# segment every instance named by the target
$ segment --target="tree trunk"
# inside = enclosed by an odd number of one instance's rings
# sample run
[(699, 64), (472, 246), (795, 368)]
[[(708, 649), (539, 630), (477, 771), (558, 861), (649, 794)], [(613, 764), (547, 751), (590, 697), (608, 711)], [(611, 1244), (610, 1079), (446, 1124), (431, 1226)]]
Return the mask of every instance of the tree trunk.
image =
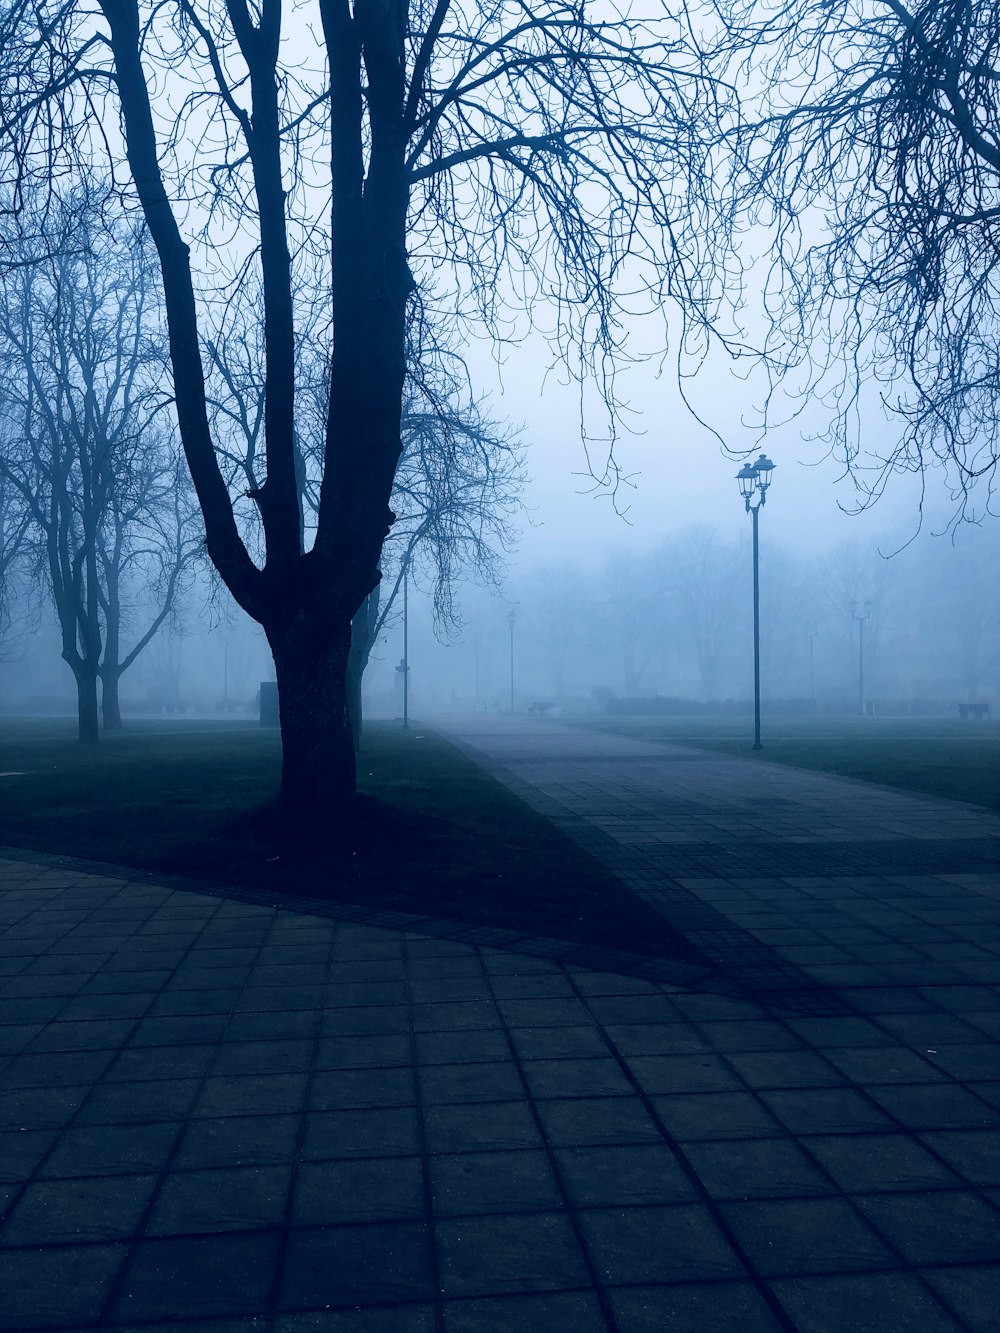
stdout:
[(353, 743), (356, 755), (360, 750), (363, 724), (362, 687), (363, 675), (366, 664), (352, 654), (348, 662), (346, 681), (347, 705)]
[(99, 739), (97, 672), (84, 667), (74, 672), (77, 686), (78, 704), (78, 739), (82, 744), (96, 744)]
[(318, 831), (338, 831), (338, 821), (346, 816), (355, 794), (356, 773), (355, 750), (348, 707), (347, 668), (351, 636), (350, 623), (332, 624), (329, 615), (299, 611), (293, 621), (267, 631), (274, 662), (278, 689), (280, 727), (282, 743), (281, 805), (291, 817), (314, 822)]
[(356, 754), (360, 750), (363, 722), (362, 688), (364, 675), (375, 640), (375, 630), (378, 616), (379, 594), (377, 588), (364, 600), (353, 618), (351, 628), (351, 644), (347, 667), (347, 703)]
[(103, 724), (105, 731), (114, 731), (121, 730), (123, 726), (120, 704), (119, 689), (120, 676), (114, 671), (102, 671), (101, 676), (102, 689), (101, 694), (101, 710)]
[(121, 613), (119, 595), (119, 587), (121, 579), (121, 561), (116, 559), (105, 559), (103, 563), (106, 600), (105, 607), (105, 627), (103, 659), (100, 675), (102, 688), (101, 697), (102, 720), (105, 731), (121, 730), (122, 726), (119, 692), (120, 675), (120, 647)]

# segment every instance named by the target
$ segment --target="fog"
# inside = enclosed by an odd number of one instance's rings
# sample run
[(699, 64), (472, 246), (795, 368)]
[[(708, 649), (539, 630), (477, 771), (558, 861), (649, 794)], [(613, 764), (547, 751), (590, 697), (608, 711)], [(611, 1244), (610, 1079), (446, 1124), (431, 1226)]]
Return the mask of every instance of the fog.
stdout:
[[(433, 566), (416, 559), (410, 581), (408, 615), (411, 716), (431, 716), (452, 711), (508, 712), (511, 702), (511, 640), (515, 711), (540, 707), (572, 715), (661, 697), (673, 708), (749, 709), (752, 692), (752, 570), (749, 521), (735, 479), (741, 456), (766, 445), (776, 466), (760, 519), (762, 693), (765, 713), (808, 712), (951, 715), (967, 701), (995, 702), (1000, 670), (1000, 615), (988, 572), (996, 567), (1000, 541), (991, 523), (955, 525), (946, 479), (932, 473), (923, 504), (904, 476), (876, 503), (858, 512), (861, 496), (839, 465), (790, 431), (766, 436), (703, 409), (713, 397), (728, 407), (748, 393), (744, 380), (715, 369), (694, 385), (707, 425), (726, 428), (725, 447), (682, 403), (668, 377), (638, 372), (629, 405), (634, 434), (622, 434), (613, 447), (623, 480), (614, 494), (588, 474), (575, 390), (542, 373), (528, 349), (511, 353), (498, 374), (485, 347), (467, 349), (493, 413), (520, 428), (528, 472), (511, 550), (491, 583), (460, 567), (454, 577), (455, 614), (450, 624), (435, 616)], [(172, 614), (121, 682), (124, 719), (151, 716), (256, 719), (259, 684), (275, 675), (263, 632), (236, 607), (203, 561)], [(73, 715), (73, 676), (60, 658), (59, 635), (43, 594), (22, 574), (0, 665), (0, 708), (7, 714)], [(398, 718), (402, 712), (403, 615), (397, 598), (374, 647), (364, 680), (365, 712), (370, 717)], [(140, 582), (131, 587), (127, 627), (144, 625), (151, 612)]]
[[(777, 466), (760, 520), (762, 691), (766, 710), (954, 714), (959, 703), (995, 701), (1000, 662), (997, 600), (989, 579), (999, 545), (986, 505), (993, 461), (979, 490), (961, 497), (941, 458), (981, 460), (996, 412), (982, 412), (972, 343), (947, 328), (947, 298), (925, 284), (922, 258), (894, 265), (894, 233), (836, 250), (844, 184), (818, 115), (798, 145), (818, 174), (805, 196), (794, 166), (759, 179), (775, 207), (770, 215), (734, 189), (723, 201), (703, 170), (718, 107), (693, 105), (665, 62), (634, 53), (639, 84), (617, 104), (618, 50), (606, 69), (597, 25), (595, 69), (616, 71), (592, 109), (569, 100), (586, 125), (610, 113), (658, 126), (664, 107), (636, 92), (648, 77), (691, 116), (692, 143), (639, 134), (607, 198), (599, 148), (578, 183), (553, 172), (545, 209), (464, 174), (455, 178), (452, 210), (413, 181), (409, 263), (422, 300), (419, 354), (462, 366), (457, 380), (433, 386), (455, 421), (474, 407), (484, 467), (458, 529), (422, 536), (420, 505), (400, 491), (421, 489), (423, 454), (397, 486), (363, 694), (369, 716), (398, 717), (402, 707), (402, 571), (408, 567), (408, 703), (415, 716), (452, 710), (591, 710), (660, 697), (683, 707), (747, 708), (753, 690), (750, 522), (734, 479), (742, 462), (764, 449)], [(238, 606), (197, 545), (202, 530), (172, 421), (149, 463), (160, 537), (130, 538), (139, 554), (122, 575), (122, 659), (158, 626), (120, 678), (123, 714), (256, 718), (260, 685), (276, 675), (263, 631)], [(252, 207), (221, 196), (212, 203), (193, 186), (204, 147), (193, 123), (163, 142), (183, 189), (177, 215), (194, 251), (200, 339), (211, 391), (208, 420), (242, 550), (224, 576), (247, 605), (262, 597), (259, 438), (264, 382), (257, 273), (243, 270), (259, 241)], [(310, 128), (285, 166), (294, 185), (287, 223), (295, 254), (296, 373), (295, 460), (307, 559), (318, 523), (323, 431), (332, 421), (326, 255), (305, 242), (329, 202), (326, 155), (313, 149), (327, 131), (304, 114)], [(65, 630), (52, 612), (38, 533), (7, 574), (9, 626), (0, 613), (0, 712), (72, 715), (76, 705)], [(134, 199), (102, 240), (74, 233), (102, 188), (98, 173), (79, 198), (67, 199), (63, 258), (109, 246), (137, 267), (118, 290), (99, 261), (98, 323), (120, 301), (110, 332), (142, 328), (154, 349), (147, 398), (169, 377), (159, 272), (139, 233)], [(304, 10), (287, 20), (286, 53), (305, 81), (288, 92), (291, 107), (324, 72)], [(934, 437), (882, 406), (924, 395), (948, 425)], [(894, 330), (922, 329), (940, 304), (943, 324), (910, 365), (893, 341)], [(80, 152), (121, 158), (116, 111), (101, 143), (84, 115)], [(741, 94), (746, 115), (767, 101), (772, 73), (749, 65)], [(779, 397), (759, 355), (776, 333), (785, 338)], [(857, 161), (859, 199), (887, 167), (877, 147)], [(37, 265), (30, 216), (10, 243), (28, 246), (7, 286)], [(0, 428), (13, 457), (29, 435), (15, 402)], [(177, 537), (176, 590), (161, 545), (168, 496)], [(963, 327), (980, 329), (993, 362), (992, 316), (973, 303)], [(798, 265), (800, 244), (833, 247), (805, 281)], [(440, 87), (446, 89), (464, 57), (442, 38)], [(167, 91), (201, 77), (167, 57)], [(37, 457), (18, 473), (23, 497), (39, 487)], [(283, 595), (256, 612), (275, 634)], [(853, 349), (841, 318), (846, 307), (861, 321)], [(18, 305), (13, 299), (4, 346), (17, 344)], [(507, 447), (506, 493), (489, 487)], [(734, 140), (735, 180), (754, 175)], [(880, 142), (865, 131), (865, 98), (857, 110), (859, 142)], [(964, 298), (964, 259), (953, 269), (952, 288)], [(850, 82), (849, 61), (819, 67)], [(883, 460), (897, 462), (876, 501)], [(715, 20), (696, 8), (709, 47)], [(854, 372), (858, 397), (841, 397)]]

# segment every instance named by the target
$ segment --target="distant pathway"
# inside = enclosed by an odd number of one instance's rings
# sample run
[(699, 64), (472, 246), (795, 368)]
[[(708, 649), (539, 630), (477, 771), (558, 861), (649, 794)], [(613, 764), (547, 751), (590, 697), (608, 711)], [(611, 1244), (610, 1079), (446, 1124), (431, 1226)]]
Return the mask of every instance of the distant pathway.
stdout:
[(488, 717), (445, 726), (444, 732), (613, 871), (705, 955), (738, 992), (787, 1008), (833, 1012), (858, 988), (1000, 982), (1000, 817), (974, 807), (804, 770), (570, 727), (557, 722)]

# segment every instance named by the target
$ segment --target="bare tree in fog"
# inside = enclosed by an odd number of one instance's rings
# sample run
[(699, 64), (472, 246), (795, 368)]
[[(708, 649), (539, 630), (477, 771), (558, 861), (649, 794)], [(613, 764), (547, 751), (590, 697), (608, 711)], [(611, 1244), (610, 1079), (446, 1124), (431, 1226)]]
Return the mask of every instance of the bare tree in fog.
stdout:
[[(18, 490), (0, 466), (0, 660), (3, 660), (12, 621), (11, 606), (15, 575), (21, 571), (29, 521), (28, 508)], [(6, 426), (0, 418), (0, 450), (2, 450)], [(3, 412), (3, 401), (0, 395), (0, 416)]]
[(112, 488), (105, 522), (98, 531), (100, 569), (99, 588), (104, 629), (104, 648), (100, 664), (102, 721), (105, 729), (118, 729), (122, 724), (119, 690), (121, 678), (175, 613), (181, 591), (186, 587), (191, 566), (201, 556), (203, 537), (192, 501), (189, 478), (167, 429), (150, 428), (129, 461), (127, 484)]
[[(347, 681), (349, 712), (355, 746), (360, 743), (362, 723), (362, 681), (373, 647), (397, 610), (403, 579), (416, 575), (431, 588), (437, 632), (446, 639), (458, 632), (462, 623), (455, 590), (461, 579), (474, 578), (495, 590), (504, 570), (504, 556), (514, 541), (514, 522), (524, 481), (523, 452), (509, 426), (493, 421), (475, 393), (465, 361), (458, 351), (458, 330), (437, 312), (428, 311), (415, 294), (408, 311), (407, 368), (401, 419), (401, 453), (390, 498), (395, 520), (382, 551), (380, 582), (364, 600), (353, 618)], [(218, 451), (233, 487), (237, 479), (253, 493), (261, 483), (265, 382), (264, 352), (255, 322), (243, 318), (210, 344), (209, 400)], [(305, 535), (316, 530), (321, 504), (324, 445), (329, 396), (328, 314), (316, 299), (323, 285), (315, 271), (301, 298), (309, 313), (297, 345), (298, 399), (295, 445)], [(261, 536), (255, 510), (237, 508), (246, 543), (255, 550)]]
[(522, 608), (522, 632), (527, 642), (539, 651), (545, 664), (547, 682), (554, 701), (561, 702), (575, 683), (578, 670), (577, 661), (593, 648), (598, 610), (591, 579), (577, 568), (569, 565), (548, 565), (541, 568), (532, 576), (518, 583), (517, 592)]
[(856, 673), (863, 674), (867, 694), (879, 668), (881, 642), (891, 634), (896, 590), (899, 574), (898, 568), (874, 548), (868, 548), (856, 541), (842, 542), (830, 552), (824, 582), (825, 597), (831, 612), (831, 622), (840, 643), (841, 668), (846, 692), (851, 695)]
[(607, 561), (601, 573), (599, 594), (600, 602), (599, 620), (602, 628), (618, 650), (625, 697), (634, 697), (639, 689), (654, 656), (663, 641), (662, 590), (657, 587), (650, 560), (631, 553), (620, 553)]
[(504, 558), (515, 540), (515, 523), (525, 478), (523, 452), (511, 427), (489, 418), (485, 404), (476, 398), (464, 360), (454, 348), (455, 336), (434, 328), (429, 319), (413, 317), (408, 332), (409, 345), (401, 424), (402, 451), (390, 500), (396, 518), (382, 552), (382, 580), (365, 599), (354, 616), (347, 679), (350, 718), (356, 745), (362, 724), (362, 681), (373, 647), (397, 608), (404, 579), (421, 579), (431, 588), (436, 631), (444, 639), (457, 635), (463, 622), (456, 592), (459, 581), (471, 578), (497, 590), (505, 568)]
[[(817, 589), (826, 573), (769, 540), (761, 557), (761, 588), (762, 610), (761, 635), (762, 673), (770, 697), (801, 698), (810, 695), (810, 673), (809, 669), (810, 635), (815, 639), (820, 627), (821, 619)], [(749, 575), (744, 559), (743, 578)]]
[(165, 364), (153, 271), (140, 228), (119, 219), (105, 223), (90, 210), (93, 200), (79, 193), (52, 205), (50, 221), (61, 244), (7, 276), (0, 295), (0, 396), (5, 435), (0, 446), (0, 473), (23, 507), (36, 566), (46, 579), (61, 632), (62, 654), (76, 680), (80, 740), (98, 740), (98, 679), (101, 683), (105, 727), (121, 726), (118, 683), (170, 614), (183, 573), (200, 546), (187, 485), (165, 415), (161, 383)]
[[(324, 815), (356, 785), (346, 683), (352, 618), (379, 581), (382, 543), (395, 521), (390, 502), (402, 448), (400, 424), (406, 369), (407, 310), (416, 276), (445, 271), (463, 306), (499, 338), (509, 336), (516, 312), (546, 301), (553, 353), (581, 376), (593, 373), (611, 404), (622, 311), (665, 302), (705, 319), (705, 264), (683, 264), (690, 248), (710, 238), (689, 195), (706, 180), (696, 122), (712, 108), (713, 84), (704, 77), (682, 14), (635, 17), (578, 0), (411, 0), (320, 0), (314, 17), (299, 9), (283, 23), (280, 0), (176, 0), (142, 6), (135, 0), (7, 0), (20, 10), (18, 74), (4, 89), (2, 119), (12, 133), (29, 128), (40, 107), (96, 133), (96, 112), (121, 115), (131, 180), (161, 258), (180, 433), (205, 520), (209, 555), (236, 601), (265, 628), (277, 670), (283, 747), (282, 797), (290, 811)], [(244, 243), (247, 263), (259, 267), (266, 368), (263, 481), (250, 494), (259, 511), (266, 558), (257, 563), (243, 540), (211, 427), (202, 358), (210, 285), (225, 285), (230, 236)], [(296, 383), (292, 251), (327, 234), (333, 346), (318, 523), (311, 547), (305, 546), (295, 457)], [(22, 161), (48, 154), (48, 139), (38, 134), (21, 152)], [(230, 293), (247, 269), (238, 258)]]
[[(727, 73), (760, 94), (747, 100), (739, 130), (732, 135), (731, 200), (775, 233), (765, 305), (772, 322), (767, 352), (798, 410), (820, 407), (830, 415), (829, 442), (854, 470), (866, 502), (879, 497), (892, 471), (923, 474), (932, 464), (944, 465), (962, 516), (970, 510), (972, 484), (982, 479), (989, 505), (1000, 455), (1000, 318), (1000, 4), (995, 0), (783, 0), (767, 8), (755, 0), (717, 0), (726, 31)], [(874, 397), (864, 386), (873, 381), (900, 427), (896, 440), (884, 449), (872, 445)]]
[(661, 546), (656, 553), (657, 580), (664, 592), (675, 634), (688, 638), (696, 661), (704, 700), (710, 701), (719, 699), (725, 659), (743, 612), (745, 594), (741, 577), (745, 577), (745, 561), (741, 560), (739, 546), (722, 541), (714, 529), (694, 526), (684, 529)]
[(908, 620), (912, 621), (924, 664), (930, 656), (940, 675), (955, 682), (964, 693), (967, 703), (977, 702), (984, 687), (997, 681), (1000, 667), (1000, 605), (996, 593), (996, 572), (1000, 558), (1000, 534), (988, 526), (976, 527), (967, 526), (955, 535), (954, 545), (943, 548), (939, 541), (924, 549), (909, 582)]

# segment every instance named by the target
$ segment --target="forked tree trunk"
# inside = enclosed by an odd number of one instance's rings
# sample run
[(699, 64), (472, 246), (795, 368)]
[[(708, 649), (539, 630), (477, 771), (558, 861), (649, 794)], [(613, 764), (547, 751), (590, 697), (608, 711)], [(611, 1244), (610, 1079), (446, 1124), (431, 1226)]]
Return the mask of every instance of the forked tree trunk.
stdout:
[(319, 832), (338, 832), (338, 821), (347, 816), (355, 793), (356, 772), (355, 751), (348, 706), (347, 667), (351, 638), (350, 623), (332, 624), (324, 614), (300, 611), (291, 623), (267, 630), (276, 673), (282, 746), (281, 805), (291, 817), (311, 822)]
[(406, 365), (406, 303), (414, 284), (407, 262), (407, 215), (412, 175), (407, 157), (406, 6), (400, 3), (320, 3), (319, 10), (328, 62), (331, 168), (336, 185), (330, 215), (332, 309), (335, 313), (323, 479), (314, 548), (303, 555), (301, 510), (294, 442), (295, 314), (286, 223), (278, 6), (229, 5), (234, 38), (247, 71), (254, 108), (242, 124), (256, 192), (266, 371), (264, 414), (266, 478), (251, 494), (259, 508), (267, 554), (265, 570), (256, 567), (241, 537), (227, 480), (221, 469), (207, 404), (196, 291), (189, 255), (160, 165), (157, 132), (142, 51), (143, 21), (136, 0), (98, 0), (109, 29), (129, 164), (161, 264), (177, 415), (182, 443), (205, 520), (207, 553), (237, 602), (265, 629), (275, 665), (283, 756), (280, 800), (289, 819), (303, 818), (324, 831), (354, 804), (356, 766), (346, 690), (351, 615), (376, 582), (380, 547), (395, 518), (388, 507), (400, 448), (400, 412)]
[(351, 644), (347, 668), (347, 686), (348, 708), (356, 754), (360, 750), (363, 722), (363, 702), (362, 691), (364, 675), (375, 640), (379, 596), (377, 588), (362, 603), (352, 620), (351, 633)]
[(120, 678), (116, 671), (101, 671), (101, 711), (103, 726), (105, 731), (121, 730), (123, 726), (119, 690)]
[(78, 739), (82, 744), (96, 744), (99, 739), (99, 720), (98, 709), (97, 672), (86, 665), (74, 670), (77, 690), (78, 712)]
[(359, 662), (352, 652), (348, 663), (346, 683), (348, 713), (355, 753), (359, 752), (361, 744), (363, 723), (362, 685), (365, 664)]
[(121, 575), (120, 561), (104, 561), (105, 587), (107, 597), (103, 659), (103, 664), (100, 670), (101, 686), (101, 712), (104, 731), (120, 730), (122, 726), (119, 691), (121, 671), (119, 667), (120, 649), (120, 627), (121, 617), (118, 586)]

